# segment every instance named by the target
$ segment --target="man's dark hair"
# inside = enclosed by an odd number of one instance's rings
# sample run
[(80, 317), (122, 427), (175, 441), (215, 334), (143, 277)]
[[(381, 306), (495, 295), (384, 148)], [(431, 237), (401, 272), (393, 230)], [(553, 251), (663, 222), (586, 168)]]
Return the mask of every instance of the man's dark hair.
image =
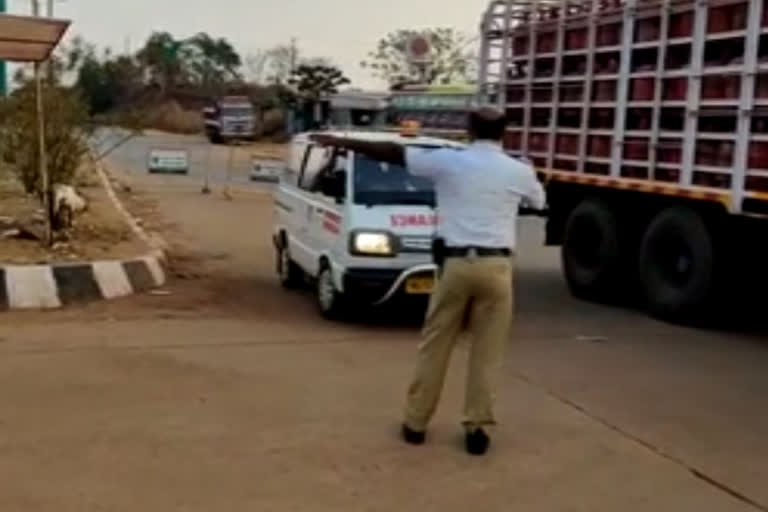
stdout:
[(473, 111), (469, 114), (468, 121), (468, 129), (470, 137), (476, 140), (486, 140), (499, 141), (503, 139), (507, 124), (507, 120), (505, 114), (501, 111), (493, 107), (484, 107)]

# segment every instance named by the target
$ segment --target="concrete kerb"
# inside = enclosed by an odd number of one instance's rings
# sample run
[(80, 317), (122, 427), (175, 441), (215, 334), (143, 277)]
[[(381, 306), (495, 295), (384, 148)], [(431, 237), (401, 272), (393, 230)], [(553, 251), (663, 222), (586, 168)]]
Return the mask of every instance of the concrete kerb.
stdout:
[(0, 311), (14, 309), (56, 309), (70, 304), (112, 299), (138, 293), (162, 286), (166, 281), (165, 265), (167, 244), (160, 236), (148, 234), (127, 210), (117, 196), (106, 172), (99, 163), (95, 163), (95, 169), (110, 199), (133, 231), (150, 249), (147, 254), (124, 260), (97, 261), (77, 263), (54, 263), (42, 265), (0, 265)]

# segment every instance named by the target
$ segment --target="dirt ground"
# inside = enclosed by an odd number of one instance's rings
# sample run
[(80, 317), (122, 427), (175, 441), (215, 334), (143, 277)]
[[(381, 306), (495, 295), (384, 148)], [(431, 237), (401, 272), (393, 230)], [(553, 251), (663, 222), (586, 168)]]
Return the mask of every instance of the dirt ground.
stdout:
[[(105, 191), (97, 181), (91, 181), (88, 185), (77, 189), (87, 202), (87, 210), (76, 216), (72, 229), (58, 239), (52, 248), (48, 248), (39, 240), (20, 239), (16, 238), (0, 239), (0, 262), (7, 264), (39, 264), (53, 262), (68, 262), (119, 259), (134, 257), (147, 251), (146, 245), (136, 237), (109, 199)], [(42, 210), (35, 199), (24, 194), (18, 185), (8, 179), (0, 182), (0, 216), (18, 219), (37, 227), (36, 232), (42, 234), (42, 224), (39, 220), (42, 214)]]

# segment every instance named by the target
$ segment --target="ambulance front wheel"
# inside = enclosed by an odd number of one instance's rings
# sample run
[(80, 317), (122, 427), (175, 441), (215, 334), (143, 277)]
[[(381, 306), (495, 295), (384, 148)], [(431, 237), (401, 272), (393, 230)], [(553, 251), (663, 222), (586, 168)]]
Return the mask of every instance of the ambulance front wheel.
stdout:
[(343, 318), (346, 312), (345, 300), (343, 294), (337, 290), (334, 280), (331, 268), (326, 262), (323, 262), (317, 279), (316, 294), (317, 302), (320, 312), (325, 318), (336, 320)]
[(281, 244), (281, 246), (277, 248), (277, 270), (280, 282), (283, 287), (288, 289), (297, 288), (303, 283), (303, 273), (301, 269), (291, 258), (287, 244)]

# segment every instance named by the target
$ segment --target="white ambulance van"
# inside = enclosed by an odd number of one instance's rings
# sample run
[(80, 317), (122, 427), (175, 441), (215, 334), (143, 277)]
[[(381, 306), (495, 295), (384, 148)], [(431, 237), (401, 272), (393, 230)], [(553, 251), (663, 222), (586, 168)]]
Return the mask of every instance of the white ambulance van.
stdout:
[[(432, 261), (431, 247), (438, 222), (433, 184), (430, 180), (410, 175), (405, 168), (370, 159), (362, 154), (318, 145), (310, 140), (311, 132), (294, 137), (291, 145), (289, 161), (280, 177), (274, 198), (275, 210), (274, 241), (277, 257), (277, 270), (282, 286), (289, 288), (311, 283), (315, 285), (317, 302), (320, 312), (328, 318), (339, 318), (349, 311), (351, 306), (379, 306), (398, 300), (414, 299), (413, 307), (425, 307), (435, 282), (436, 268)], [(462, 147), (458, 142), (393, 133), (368, 132), (323, 132), (335, 135), (370, 140), (390, 141), (417, 147)]]

